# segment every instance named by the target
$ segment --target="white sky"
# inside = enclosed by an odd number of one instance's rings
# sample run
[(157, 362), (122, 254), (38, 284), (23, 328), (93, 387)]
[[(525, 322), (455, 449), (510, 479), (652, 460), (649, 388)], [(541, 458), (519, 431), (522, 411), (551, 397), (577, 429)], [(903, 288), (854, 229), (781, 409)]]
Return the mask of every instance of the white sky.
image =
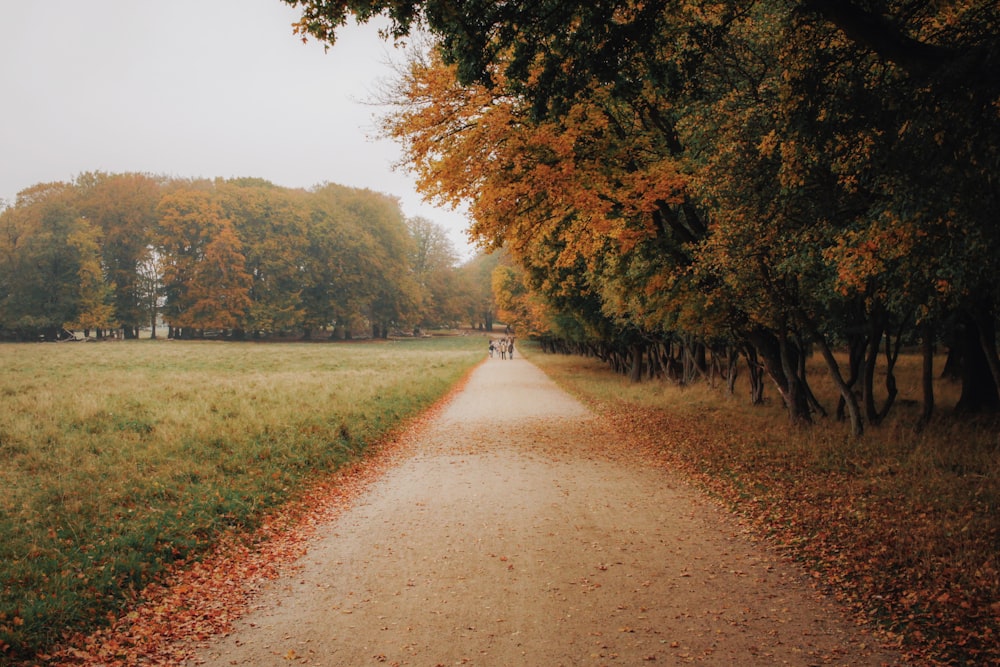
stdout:
[(299, 12), (278, 0), (0, 0), (0, 197), (12, 204), (18, 191), (40, 182), (69, 181), (85, 171), (126, 172), (137, 171), (179, 177), (260, 177), (286, 187), (309, 187), (326, 181), (388, 193), (399, 198), (405, 215), (426, 217), (447, 229), (459, 253), (468, 256), (463, 215), (422, 202), (409, 173), (391, 166), (400, 158), (396, 144), (373, 139), (378, 109), (369, 104), (380, 80), (391, 75), (392, 45), (378, 38), (376, 26), (347, 26), (327, 53), (315, 40), (305, 44), (290, 29)]

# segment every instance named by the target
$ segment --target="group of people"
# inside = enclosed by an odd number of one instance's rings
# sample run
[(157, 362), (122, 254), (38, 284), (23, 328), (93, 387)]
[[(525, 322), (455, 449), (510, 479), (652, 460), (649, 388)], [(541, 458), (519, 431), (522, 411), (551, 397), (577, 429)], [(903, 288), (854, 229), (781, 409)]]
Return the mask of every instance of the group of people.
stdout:
[(505, 337), (498, 340), (490, 339), (489, 346), (489, 354), (490, 358), (493, 358), (495, 353), (499, 353), (501, 359), (514, 359), (514, 337)]

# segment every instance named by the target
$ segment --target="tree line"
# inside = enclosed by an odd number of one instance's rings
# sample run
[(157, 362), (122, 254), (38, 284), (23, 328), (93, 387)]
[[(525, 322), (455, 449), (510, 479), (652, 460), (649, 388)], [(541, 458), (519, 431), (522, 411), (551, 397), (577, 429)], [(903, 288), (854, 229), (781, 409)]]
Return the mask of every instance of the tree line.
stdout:
[(302, 9), (298, 31), (332, 43), (345, 17), (388, 16), (391, 34), (402, 39), (419, 25), (434, 41), (400, 68), (383, 131), (401, 142), (426, 194), (471, 207), (474, 236), (488, 247), (506, 249), (512, 261), (495, 275), (502, 305), (553, 349), (577, 349), (600, 355), (635, 379), (660, 374), (684, 383), (715, 369), (730, 380), (745, 363), (755, 401), (762, 400), (765, 384), (776, 387), (792, 420), (804, 423), (825, 412), (811, 391), (805, 358), (819, 353), (841, 395), (839, 409), (856, 434), (886, 418), (898, 394), (893, 370), (903, 345), (919, 346), (924, 357), (923, 419), (933, 414), (934, 351), (948, 348), (948, 369), (962, 381), (960, 412), (1000, 408), (1000, 370), (996, 342), (1000, 265), (1000, 77), (1000, 5), (991, 0), (936, 3), (908, 0), (621, 0), (453, 3), (449, 0), (284, 0)]
[(193, 338), (214, 335), (234, 338), (295, 337), (386, 337), (392, 331), (457, 325), (484, 325), (492, 320), (493, 302), (488, 279), (494, 260), (480, 256), (459, 267), (455, 250), (443, 229), (424, 217), (405, 218), (395, 197), (328, 183), (307, 190), (283, 188), (261, 179), (177, 179), (139, 173), (92, 173), (80, 174), (74, 181), (38, 184), (20, 192), (12, 206), (0, 201), (0, 336), (9, 340), (54, 340), (69, 330), (100, 338), (114, 332), (134, 339), (142, 328), (151, 328), (154, 338), (158, 321), (164, 321), (168, 337)]

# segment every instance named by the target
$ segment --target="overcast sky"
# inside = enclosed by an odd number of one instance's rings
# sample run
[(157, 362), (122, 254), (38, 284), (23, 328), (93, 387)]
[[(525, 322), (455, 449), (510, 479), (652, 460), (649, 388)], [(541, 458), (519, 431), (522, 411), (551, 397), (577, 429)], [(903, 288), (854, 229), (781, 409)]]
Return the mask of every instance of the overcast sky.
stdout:
[(299, 13), (279, 0), (66, 0), (20, 1), (0, 0), (0, 197), (12, 204), (18, 191), (40, 182), (67, 181), (88, 170), (115, 173), (136, 171), (179, 177), (261, 177), (284, 187), (309, 187), (326, 181), (371, 189), (398, 197), (406, 216), (422, 215), (447, 228), (460, 253), (467, 254), (464, 216), (423, 203), (408, 173), (391, 167), (400, 157), (395, 143), (373, 139), (378, 109), (370, 104), (379, 80), (391, 75), (392, 46), (379, 38), (375, 26), (346, 27), (328, 53), (314, 40), (305, 45), (290, 29)]

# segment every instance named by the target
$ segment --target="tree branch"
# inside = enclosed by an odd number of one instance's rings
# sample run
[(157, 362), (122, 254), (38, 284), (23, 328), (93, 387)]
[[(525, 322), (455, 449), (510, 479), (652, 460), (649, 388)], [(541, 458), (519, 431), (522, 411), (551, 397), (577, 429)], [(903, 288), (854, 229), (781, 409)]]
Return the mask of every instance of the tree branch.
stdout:
[(871, 50), (887, 61), (892, 62), (914, 76), (925, 76), (944, 63), (949, 57), (950, 50), (921, 42), (908, 36), (887, 18), (861, 8), (856, 3), (845, 0), (804, 0), (801, 5), (803, 10), (817, 14), (838, 28), (851, 40), (860, 46)]

